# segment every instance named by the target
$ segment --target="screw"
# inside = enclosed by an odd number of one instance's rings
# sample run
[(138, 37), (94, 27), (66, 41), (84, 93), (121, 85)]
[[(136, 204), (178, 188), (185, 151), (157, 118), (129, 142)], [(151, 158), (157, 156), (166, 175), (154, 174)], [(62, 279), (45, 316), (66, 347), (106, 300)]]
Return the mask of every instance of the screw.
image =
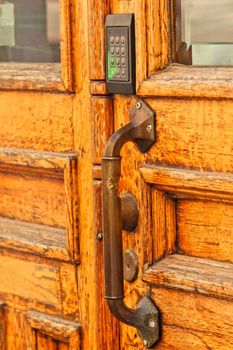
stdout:
[(152, 328), (156, 327), (155, 326), (155, 321), (154, 320), (150, 320), (149, 322), (149, 326)]
[(136, 105), (136, 109), (140, 109), (142, 105), (141, 102), (137, 102)]
[(103, 232), (102, 234), (101, 232), (97, 234), (97, 239), (98, 241), (102, 241), (103, 237)]
[(144, 340), (143, 343), (146, 347), (148, 344), (147, 340)]
[(150, 123), (149, 126), (148, 124), (146, 128), (147, 132), (151, 132), (152, 130), (152, 125)]

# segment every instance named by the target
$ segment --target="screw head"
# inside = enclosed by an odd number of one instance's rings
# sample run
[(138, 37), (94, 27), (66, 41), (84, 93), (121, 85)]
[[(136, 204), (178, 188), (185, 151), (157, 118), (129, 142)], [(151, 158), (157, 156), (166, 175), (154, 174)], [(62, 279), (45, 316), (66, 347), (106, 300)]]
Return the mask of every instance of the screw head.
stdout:
[(147, 132), (151, 132), (152, 130), (152, 125), (150, 123), (149, 126), (148, 124), (146, 128)]
[(98, 241), (102, 241), (103, 237), (103, 232), (102, 234), (101, 232), (97, 234), (97, 239)]
[(152, 328), (156, 327), (155, 326), (155, 321), (154, 320), (150, 320), (149, 322), (149, 326)]
[(142, 105), (141, 102), (137, 102), (136, 105), (136, 109), (140, 109)]

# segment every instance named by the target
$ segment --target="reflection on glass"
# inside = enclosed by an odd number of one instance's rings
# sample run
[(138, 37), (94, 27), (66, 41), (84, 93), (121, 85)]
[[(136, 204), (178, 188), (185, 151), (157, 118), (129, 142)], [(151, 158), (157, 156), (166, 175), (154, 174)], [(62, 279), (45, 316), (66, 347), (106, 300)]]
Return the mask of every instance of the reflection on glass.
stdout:
[(177, 47), (178, 51), (178, 59), (183, 63), (197, 65), (233, 65), (233, 0), (176, 0), (176, 40), (180, 41)]
[(60, 62), (59, 17), (59, 0), (0, 0), (0, 62)]

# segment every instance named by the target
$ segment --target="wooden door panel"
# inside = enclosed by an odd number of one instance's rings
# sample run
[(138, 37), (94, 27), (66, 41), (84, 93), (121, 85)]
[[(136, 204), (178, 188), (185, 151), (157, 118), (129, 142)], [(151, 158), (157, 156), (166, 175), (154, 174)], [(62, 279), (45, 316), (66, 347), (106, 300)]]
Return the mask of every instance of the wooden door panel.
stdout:
[(232, 254), (233, 248), (233, 205), (221, 203), (196, 200), (177, 200), (177, 222), (178, 248), (183, 254), (210, 258), (218, 260), (233, 262), (233, 258)]
[(232, 101), (200, 100), (166, 100), (161, 99), (157, 100), (148, 100), (149, 104), (157, 111), (157, 126), (156, 130), (157, 140), (156, 144), (149, 153), (149, 162), (161, 162), (159, 163), (175, 166), (182, 166), (194, 169), (231, 172), (233, 164), (232, 149), (232, 126), (233, 120), (232, 105)]
[(73, 149), (73, 136), (71, 132), (73, 126), (72, 113), (72, 95), (60, 94), (53, 94), (26, 92), (15, 92), (1, 92), (0, 97), (1, 110), (0, 113), (0, 131), (1, 147), (12, 147), (38, 150), (59, 151), (69, 151)]
[(26, 253), (33, 253), (40, 256), (65, 261), (70, 261), (71, 258), (66, 245), (66, 230), (61, 228), (57, 228), (43, 225), (41, 225), (14, 220), (1, 217), (0, 220), (0, 247), (5, 249), (18, 251)]
[[(162, 322), (166, 329), (164, 342), (176, 349), (185, 349), (185, 344), (191, 344), (192, 341), (191, 349), (205, 349), (222, 349), (227, 350), (233, 349), (232, 335), (233, 323), (232, 316), (233, 308), (233, 304), (226, 300), (212, 298), (197, 294), (160, 288), (155, 288), (152, 292), (153, 299), (155, 300), (158, 307), (160, 308), (162, 316)], [(163, 339), (160, 345), (159, 343), (157, 347), (159, 349), (163, 349)], [(184, 340), (180, 339), (181, 333)]]
[[(78, 219), (77, 184), (77, 153), (39, 152), (20, 149), (0, 148), (0, 191), (1, 195), (0, 208), (0, 212), (1, 216), (19, 220), (67, 229), (60, 232), (61, 236), (59, 240), (61, 249), (66, 245), (71, 258), (77, 260), (79, 256), (77, 217)], [(43, 234), (43, 226), (28, 225), (22, 224), (24, 228), (28, 228), (26, 232), (20, 228), (17, 230), (13, 221), (11, 225), (13, 231), (12, 234), (19, 243), (23, 249), (22, 241), (25, 241), (27, 231), (28, 235), (28, 242), (32, 232), (37, 230), (37, 240), (43, 245), (52, 233), (51, 228), (45, 227), (45, 231)], [(8, 222), (2, 219), (3, 236), (10, 238), (10, 235), (6, 235), (6, 226), (4, 232), (4, 227)], [(54, 235), (59, 234), (59, 230), (54, 229)], [(45, 233), (50, 231), (50, 235), (46, 238)]]
[(57, 310), (61, 310), (61, 303), (60, 296), (61, 292), (59, 284), (59, 268), (44, 265), (33, 262), (23, 260), (15, 259), (11, 256), (0, 255), (0, 294), (9, 296), (11, 295), (15, 295), (22, 298), (36, 302), (48, 305)]
[(26, 315), (27, 320), (30, 327), (31, 333), (28, 339), (28, 348), (31, 350), (77, 350), (81, 349), (80, 336), (80, 332), (81, 328), (79, 323), (64, 320), (64, 319), (33, 311), (28, 311)]

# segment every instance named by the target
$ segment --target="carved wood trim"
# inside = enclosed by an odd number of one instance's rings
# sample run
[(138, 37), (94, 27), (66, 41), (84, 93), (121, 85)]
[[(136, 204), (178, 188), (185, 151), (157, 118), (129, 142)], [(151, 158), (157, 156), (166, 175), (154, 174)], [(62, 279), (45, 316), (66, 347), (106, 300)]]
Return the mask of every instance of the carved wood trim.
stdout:
[[(50, 337), (55, 340), (70, 344), (68, 350), (77, 350), (81, 349), (81, 328), (80, 324), (72, 322), (56, 317), (45, 314), (35, 311), (28, 311), (26, 314), (29, 324), (33, 332), (35, 338), (38, 331)], [(32, 350), (36, 350), (35, 346)]]
[(153, 285), (176, 289), (180, 289), (189, 292), (197, 292), (206, 295), (228, 300), (233, 300), (233, 265), (230, 263), (221, 262), (200, 258), (174, 254), (160, 261), (153, 265), (144, 272), (143, 281)]
[(210, 200), (218, 200), (230, 202), (233, 202), (233, 175), (229, 173), (225, 174), (216, 172), (198, 171), (192, 170), (158, 166), (148, 166), (140, 169), (142, 175), (146, 182), (155, 186), (155, 188), (163, 192), (169, 193), (179, 198), (206, 198)]
[[(23, 174), (31, 174), (47, 176), (50, 178), (61, 178), (64, 182), (64, 189), (66, 201), (67, 219), (66, 233), (67, 249), (72, 260), (79, 261), (78, 223), (78, 195), (77, 191), (78, 187), (78, 181), (77, 177), (78, 167), (78, 162), (77, 155), (73, 153), (39, 152), (19, 149), (0, 148), (0, 171), (6, 171), (10, 173)], [(14, 245), (26, 252), (30, 248), (23, 244), (25, 237)], [(31, 224), (27, 231), (30, 236), (31, 229), (35, 231), (36, 227), (43, 227), (43, 225), (37, 225)], [(43, 250), (38, 246), (36, 250), (43, 254)], [(62, 259), (67, 259), (66, 255), (62, 254)], [(39, 243), (46, 243), (46, 240), (43, 240)], [(3, 243), (6, 244), (6, 236)], [(20, 233), (19, 229), (18, 232), (15, 237)], [(64, 248), (62, 243), (61, 249)]]

